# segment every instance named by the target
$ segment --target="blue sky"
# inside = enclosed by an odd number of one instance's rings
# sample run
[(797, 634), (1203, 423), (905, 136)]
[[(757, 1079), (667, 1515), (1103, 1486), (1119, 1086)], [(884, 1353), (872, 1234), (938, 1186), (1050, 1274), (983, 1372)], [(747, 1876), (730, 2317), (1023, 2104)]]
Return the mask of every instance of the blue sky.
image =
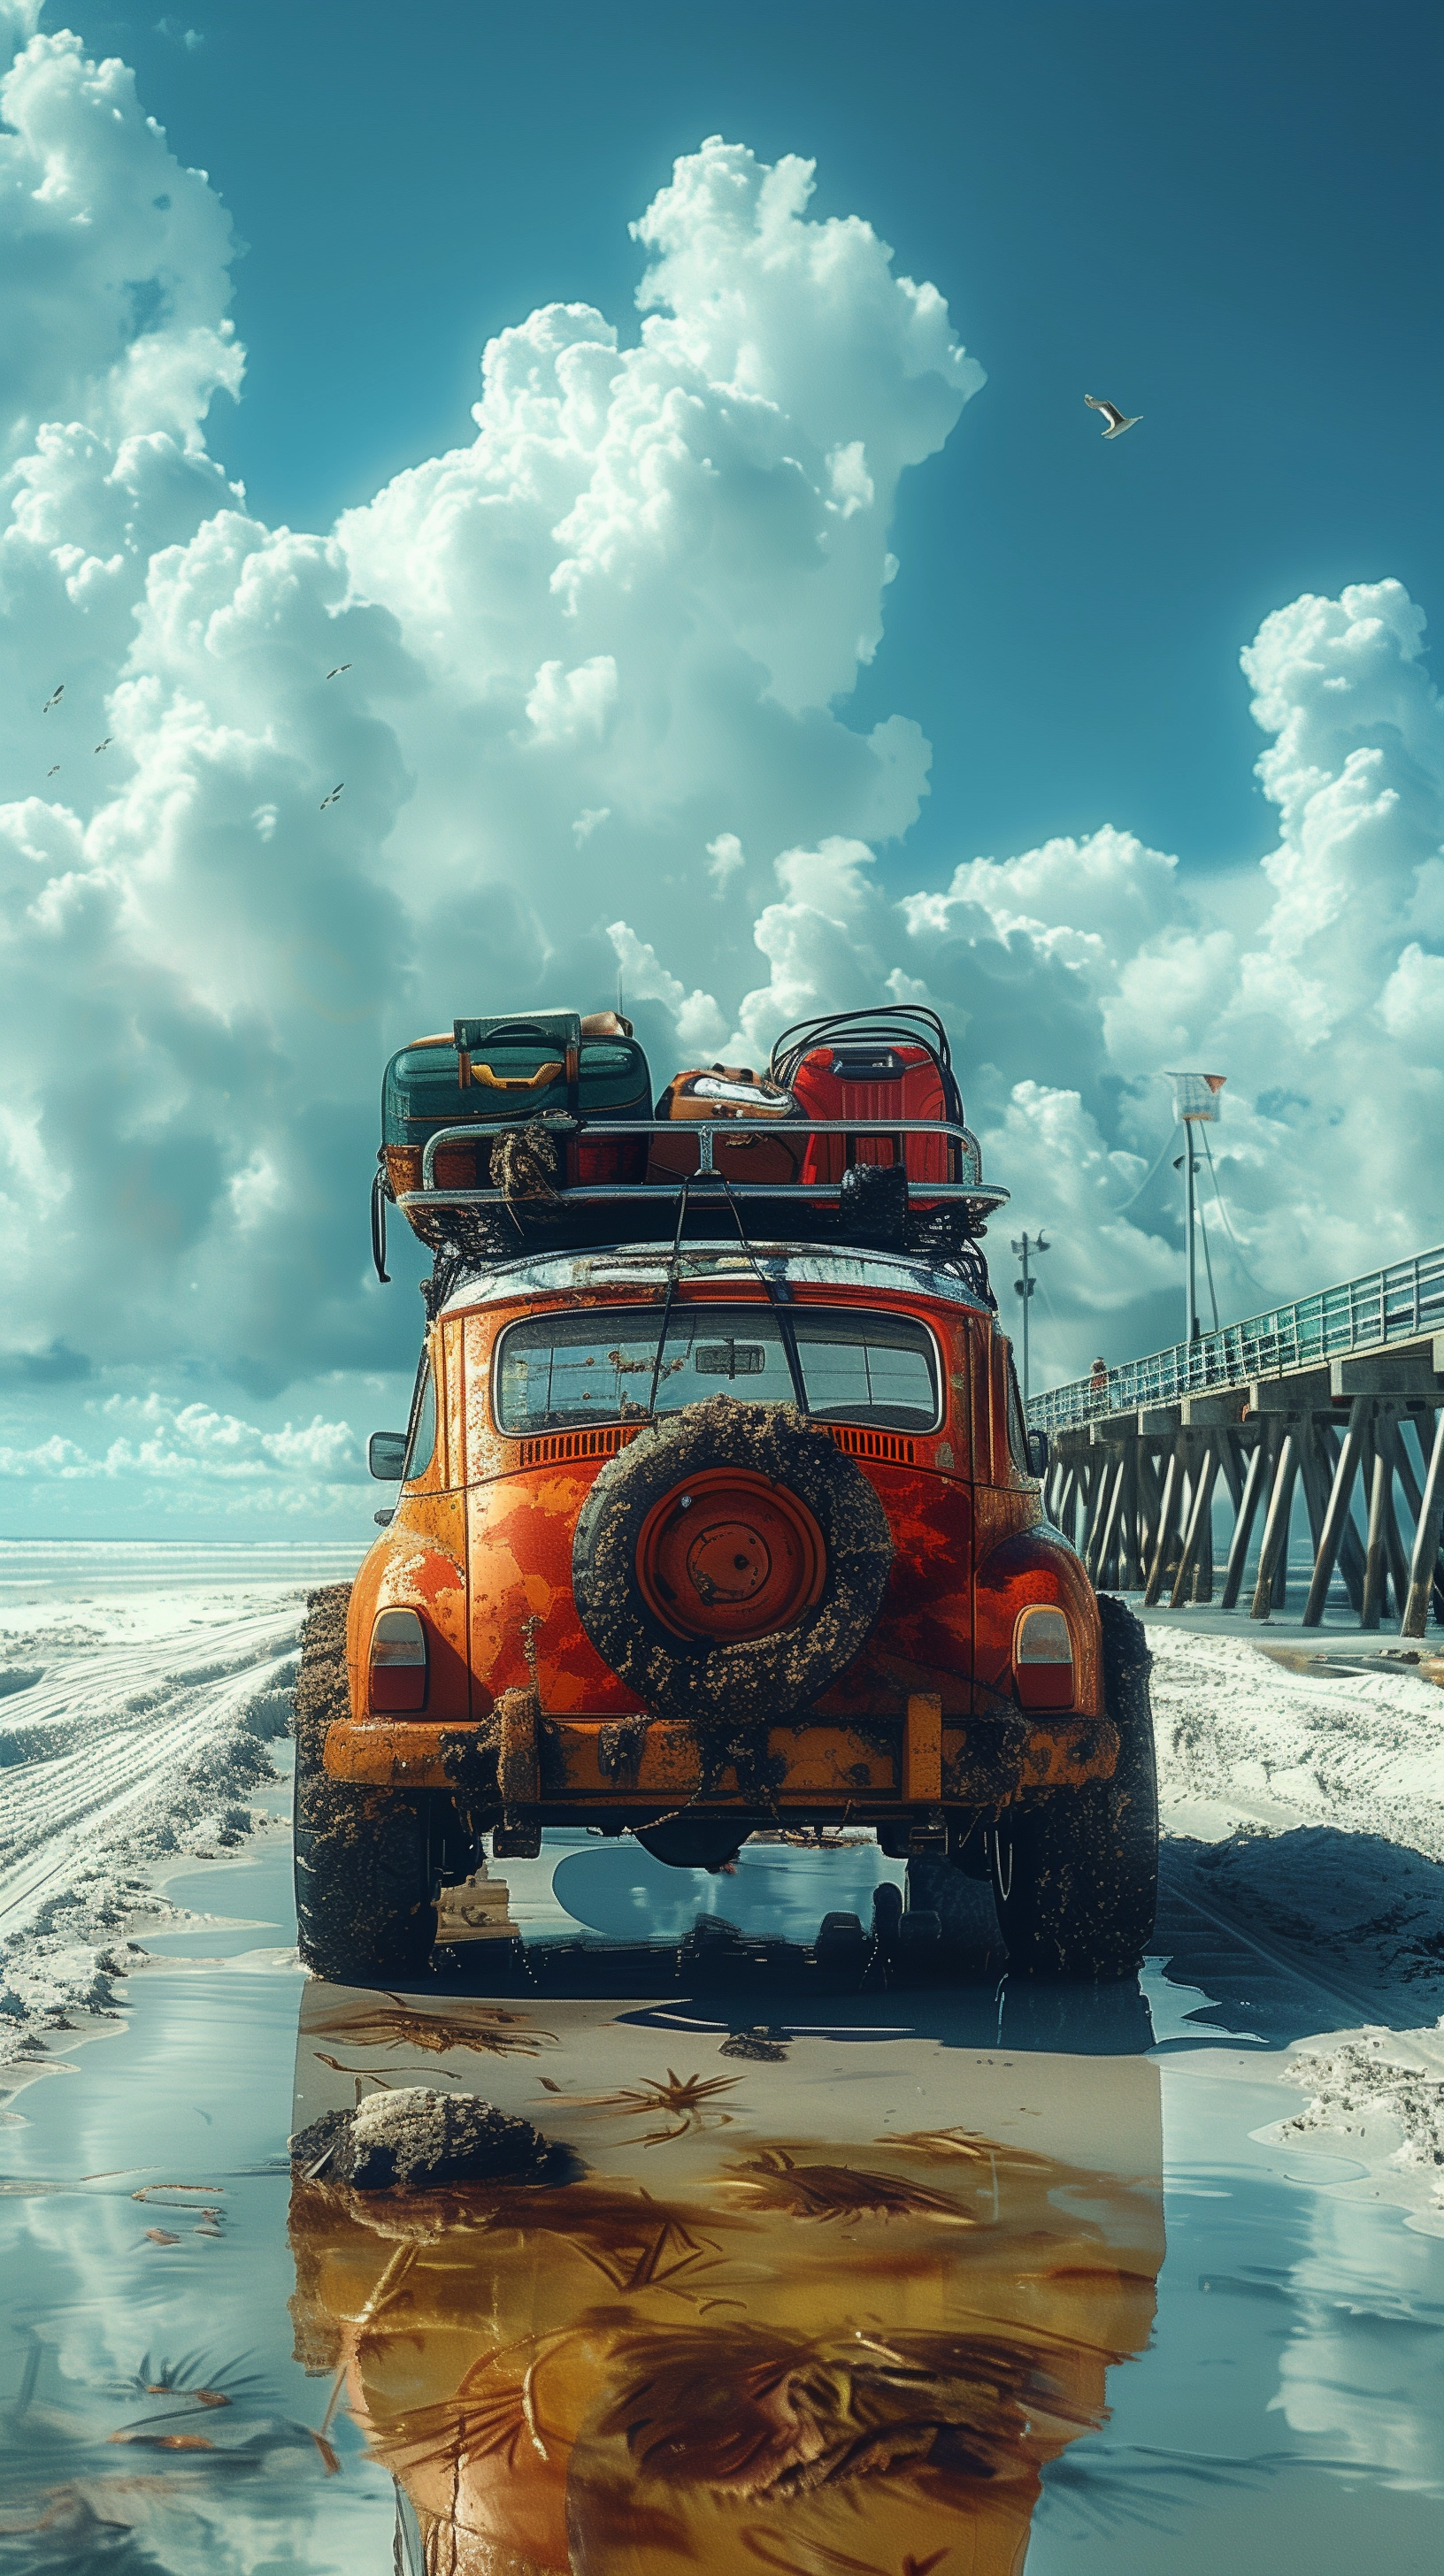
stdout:
[[(364, 1433), (403, 1404), (419, 1325), (406, 1246), (387, 1295), (369, 1279), (364, 1217), (380, 1066), (391, 1046), (492, 1000), (606, 999), (620, 967), (655, 1067), (750, 1056), (802, 1011), (912, 996), (945, 1011), (990, 1169), (1055, 1240), (1034, 1321), (1039, 1382), (1160, 1345), (1181, 1329), (1181, 1222), (1166, 1168), (1167, 1065), (1205, 1061), (1229, 1074), (1213, 1244), (1225, 1319), (1444, 1238), (1444, 729), (1426, 620), (1440, 617), (1437, 14), (1412, 7), (892, 7), (393, 12), (307, 0), (137, 15), (0, 0), (18, 45), (0, 137), (0, 1208), (0, 1531), (365, 1528)], [(1107, 445), (1083, 393), (1116, 397), (1141, 425)]]
[[(445, 0), (406, 22), (365, 0), (201, 1), (153, 21), (94, 8), (47, 12), (140, 67), (142, 94), (182, 159), (208, 167), (246, 243), (232, 307), (251, 360), (239, 417), (216, 420), (213, 442), (267, 521), (320, 527), (394, 471), (467, 435), (480, 345), (518, 314), (561, 294), (625, 317), (642, 264), (626, 227), (683, 152), (714, 132), (818, 160), (817, 214), (863, 212), (911, 275), (936, 281), (990, 382), (959, 435), (903, 485), (886, 642), (852, 701), (856, 723), (906, 708), (935, 744), (931, 799), (909, 841), (909, 867), (1012, 848), (1113, 820), (1204, 868), (1251, 856), (1262, 824), (1239, 649), (1280, 601), (1391, 571), (1427, 606), (1444, 602), (1438, 468), (1444, 353), (1438, 306), (1438, 107), (1444, 88), (1444, 19), (1429, 5), (1143, 0), (1007, 5), (767, 5), (507, 8)], [(1103, 449), (1085, 390), (1145, 415), (1141, 436)]]

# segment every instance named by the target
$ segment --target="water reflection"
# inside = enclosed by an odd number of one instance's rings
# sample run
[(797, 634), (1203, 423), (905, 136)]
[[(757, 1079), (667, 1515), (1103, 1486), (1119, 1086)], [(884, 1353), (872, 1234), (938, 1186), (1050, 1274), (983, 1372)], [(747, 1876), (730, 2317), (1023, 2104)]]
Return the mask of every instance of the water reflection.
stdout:
[[(973, 1997), (890, 1972), (886, 1945), (870, 1935), (833, 1989), (799, 1923), (765, 1933), (744, 1886), (734, 1920), (692, 1917), (681, 1939), (641, 1941), (614, 1853), (583, 1849), (556, 1867), (555, 1904), (602, 1934), (611, 1993), (599, 1994), (600, 1954), (550, 1916), (525, 1939), (526, 1893), (507, 1885), (509, 1937), (472, 1953), (473, 1977), (509, 1956), (507, 1991), (414, 1998), (308, 1987), (298, 2039), (295, 2128), (389, 2087), (468, 2090), (569, 2148), (577, 2178), (560, 2185), (499, 2181), (425, 2193), (361, 2194), (298, 2175), (290, 2197), (297, 2348), (399, 2483), (398, 2559), (434, 2576), (657, 2576), (770, 2568), (782, 2576), (901, 2576), (966, 2567), (983, 2576), (1020, 2565), (1044, 2467), (1106, 2418), (1106, 2372), (1147, 2345), (1163, 2248), (1159, 2075), (1143, 2057), (1056, 2059), (1000, 2044), (992, 1984)], [(757, 1952), (772, 1959), (764, 2010), (753, 2012)]]
[[(57, 2034), (57, 2072), (16, 2094), (0, 2157), (0, 2568), (130, 2576), (422, 2576), (422, 2570), (697, 2565), (727, 2576), (792, 2565), (808, 2576), (984, 2569), (1025, 2553), (1029, 2576), (1204, 2576), (1221, 2565), (1418, 2570), (1436, 2560), (1444, 2246), (1323, 2185), (1349, 2171), (1260, 2142), (1280, 2100), (1231, 2050), (1136, 2057), (1151, 2027), (1138, 1989), (1002, 1990), (982, 1910), (875, 1860), (801, 1852), (812, 1914), (717, 1913), (766, 1879), (682, 1877), (693, 1919), (680, 1941), (589, 1927), (553, 1894), (553, 1870), (587, 1845), (576, 1836), (496, 1881), (477, 1914), (504, 1930), (459, 1944), (423, 1996), (308, 1989), (281, 1970), (289, 1869), (278, 1845), (178, 1884), (177, 1899), (240, 1918), (164, 1933), (104, 2046)], [(294, 2185), (286, 2134), (324, 2112), (412, 2084), (494, 2100), (567, 2145), (576, 2181), (400, 2203)], [(1170, 2030), (1222, 1992), (1207, 1950), (1174, 1948), (1173, 1984), (1148, 1981)], [(1147, 2362), (1138, 2366), (1159, 2255), (1157, 2079), (1169, 2109), (1169, 2258)], [(540, 2498), (543, 2557), (505, 2517)], [(840, 1912), (856, 1930), (832, 1953), (815, 1935)]]
[(732, 1868), (715, 1872), (671, 1868), (631, 1842), (589, 1843), (564, 1855), (555, 1867), (550, 1885), (558, 1905), (579, 1925), (608, 1937), (666, 1944), (681, 1941), (696, 1924), (707, 1923), (806, 1945), (829, 1913), (853, 1913), (862, 1925), (870, 1924), (879, 1888), (903, 1888), (907, 1864), (887, 1859), (872, 1837), (832, 1838), (819, 1847), (772, 1836), (746, 1843)]

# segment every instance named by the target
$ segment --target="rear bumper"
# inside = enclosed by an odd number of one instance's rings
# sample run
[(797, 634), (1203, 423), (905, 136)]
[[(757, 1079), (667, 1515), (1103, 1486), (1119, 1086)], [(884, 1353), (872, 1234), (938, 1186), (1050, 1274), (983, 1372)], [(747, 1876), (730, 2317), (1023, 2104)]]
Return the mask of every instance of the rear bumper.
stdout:
[[(848, 1814), (857, 1822), (883, 1822), (914, 1806), (996, 1807), (1028, 1792), (1080, 1785), (1112, 1775), (1118, 1755), (1118, 1734), (1109, 1720), (1066, 1713), (978, 1717), (927, 1723), (927, 1703), (913, 1703), (905, 1721), (893, 1715), (870, 1724), (802, 1723), (768, 1730), (767, 1766), (779, 1812)], [(637, 1809), (695, 1800), (702, 1781), (696, 1740), (686, 1723), (658, 1718), (616, 1721), (574, 1716), (541, 1720), (536, 1814), (549, 1822), (625, 1820)], [(324, 1768), (335, 1778), (369, 1785), (452, 1791), (480, 1800), (497, 1797), (496, 1753), (486, 1727), (401, 1719), (333, 1722), (324, 1741)], [(755, 1807), (756, 1788), (743, 1792), (731, 1770), (725, 1770), (702, 1804), (709, 1808)]]

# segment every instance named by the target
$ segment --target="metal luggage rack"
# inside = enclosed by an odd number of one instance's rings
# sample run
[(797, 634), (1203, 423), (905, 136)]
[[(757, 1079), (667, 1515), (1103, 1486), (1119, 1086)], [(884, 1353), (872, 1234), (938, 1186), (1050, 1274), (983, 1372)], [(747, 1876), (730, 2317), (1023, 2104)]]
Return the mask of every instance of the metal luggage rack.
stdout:
[[(571, 1182), (549, 1197), (508, 1197), (501, 1187), (441, 1188), (435, 1183), (436, 1154), (450, 1145), (476, 1146), (522, 1128), (521, 1120), (483, 1130), (473, 1121), (439, 1129), (422, 1150), (422, 1189), (396, 1193), (381, 1168), (373, 1186), (373, 1246), (379, 1275), (385, 1276), (385, 1204), (396, 1204), (422, 1242), (485, 1259), (515, 1253), (519, 1243), (616, 1241), (617, 1221), (626, 1210), (628, 1239), (669, 1239), (675, 1227), (705, 1233), (742, 1227), (744, 1209), (774, 1239), (816, 1240), (835, 1229), (845, 1242), (888, 1242), (937, 1260), (958, 1261), (982, 1270), (982, 1254), (973, 1249), (990, 1216), (1010, 1199), (1007, 1189), (983, 1182), (980, 1146), (974, 1132), (958, 1122), (891, 1118), (660, 1121), (587, 1119), (553, 1134), (559, 1146), (570, 1136), (696, 1143), (699, 1167), (691, 1174), (656, 1174), (638, 1182)], [(840, 1181), (745, 1183), (717, 1170), (714, 1155), (716, 1139), (732, 1145), (778, 1135), (800, 1138), (833, 1135), (855, 1140), (919, 1135), (957, 1146), (961, 1178), (949, 1181), (909, 1179), (908, 1197), (891, 1230), (874, 1229), (863, 1214), (856, 1224), (846, 1222)]]
[[(990, 1212), (1008, 1201), (1008, 1191), (982, 1182), (981, 1151), (976, 1136), (964, 1125), (924, 1119), (825, 1120), (737, 1119), (670, 1121), (610, 1121), (587, 1118), (570, 1131), (588, 1138), (658, 1136), (675, 1143), (695, 1140), (700, 1148), (698, 1173), (652, 1178), (640, 1183), (575, 1183), (565, 1189), (566, 1200), (596, 1199), (629, 1201), (679, 1192), (683, 1178), (723, 1177), (715, 1172), (714, 1141), (718, 1135), (734, 1145), (775, 1136), (840, 1135), (854, 1140), (874, 1137), (891, 1139), (914, 1134), (957, 1143), (967, 1178), (956, 1182), (919, 1182), (929, 1199), (979, 1201)], [(495, 1187), (465, 1191), (437, 1191), (434, 1180), (435, 1157), (442, 1147), (459, 1143), (477, 1146), (485, 1135), (500, 1136), (503, 1126), (481, 1131), (475, 1121), (439, 1129), (424, 1145), (422, 1161), (423, 1191), (403, 1193), (396, 1203), (404, 1208), (419, 1203), (466, 1205), (503, 1203), (503, 1193)], [(838, 1198), (838, 1182), (820, 1183), (729, 1184), (736, 1195), (811, 1202)]]

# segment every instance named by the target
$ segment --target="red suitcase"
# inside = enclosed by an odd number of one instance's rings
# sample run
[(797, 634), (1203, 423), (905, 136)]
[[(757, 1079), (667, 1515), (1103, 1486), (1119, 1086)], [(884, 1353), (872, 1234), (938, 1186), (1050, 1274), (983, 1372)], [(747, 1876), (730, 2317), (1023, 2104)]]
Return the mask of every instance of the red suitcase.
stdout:
[[(890, 1118), (963, 1123), (962, 1103), (952, 1074), (946, 1031), (932, 1013), (901, 1007), (832, 1017), (787, 1031), (774, 1050), (769, 1077), (791, 1089), (800, 1113), (821, 1119), (856, 1121), (859, 1130)], [(912, 1183), (944, 1182), (957, 1176), (957, 1152), (946, 1136), (857, 1134), (811, 1135), (800, 1176), (806, 1182), (836, 1182), (853, 1163), (889, 1164), (901, 1159)]]

